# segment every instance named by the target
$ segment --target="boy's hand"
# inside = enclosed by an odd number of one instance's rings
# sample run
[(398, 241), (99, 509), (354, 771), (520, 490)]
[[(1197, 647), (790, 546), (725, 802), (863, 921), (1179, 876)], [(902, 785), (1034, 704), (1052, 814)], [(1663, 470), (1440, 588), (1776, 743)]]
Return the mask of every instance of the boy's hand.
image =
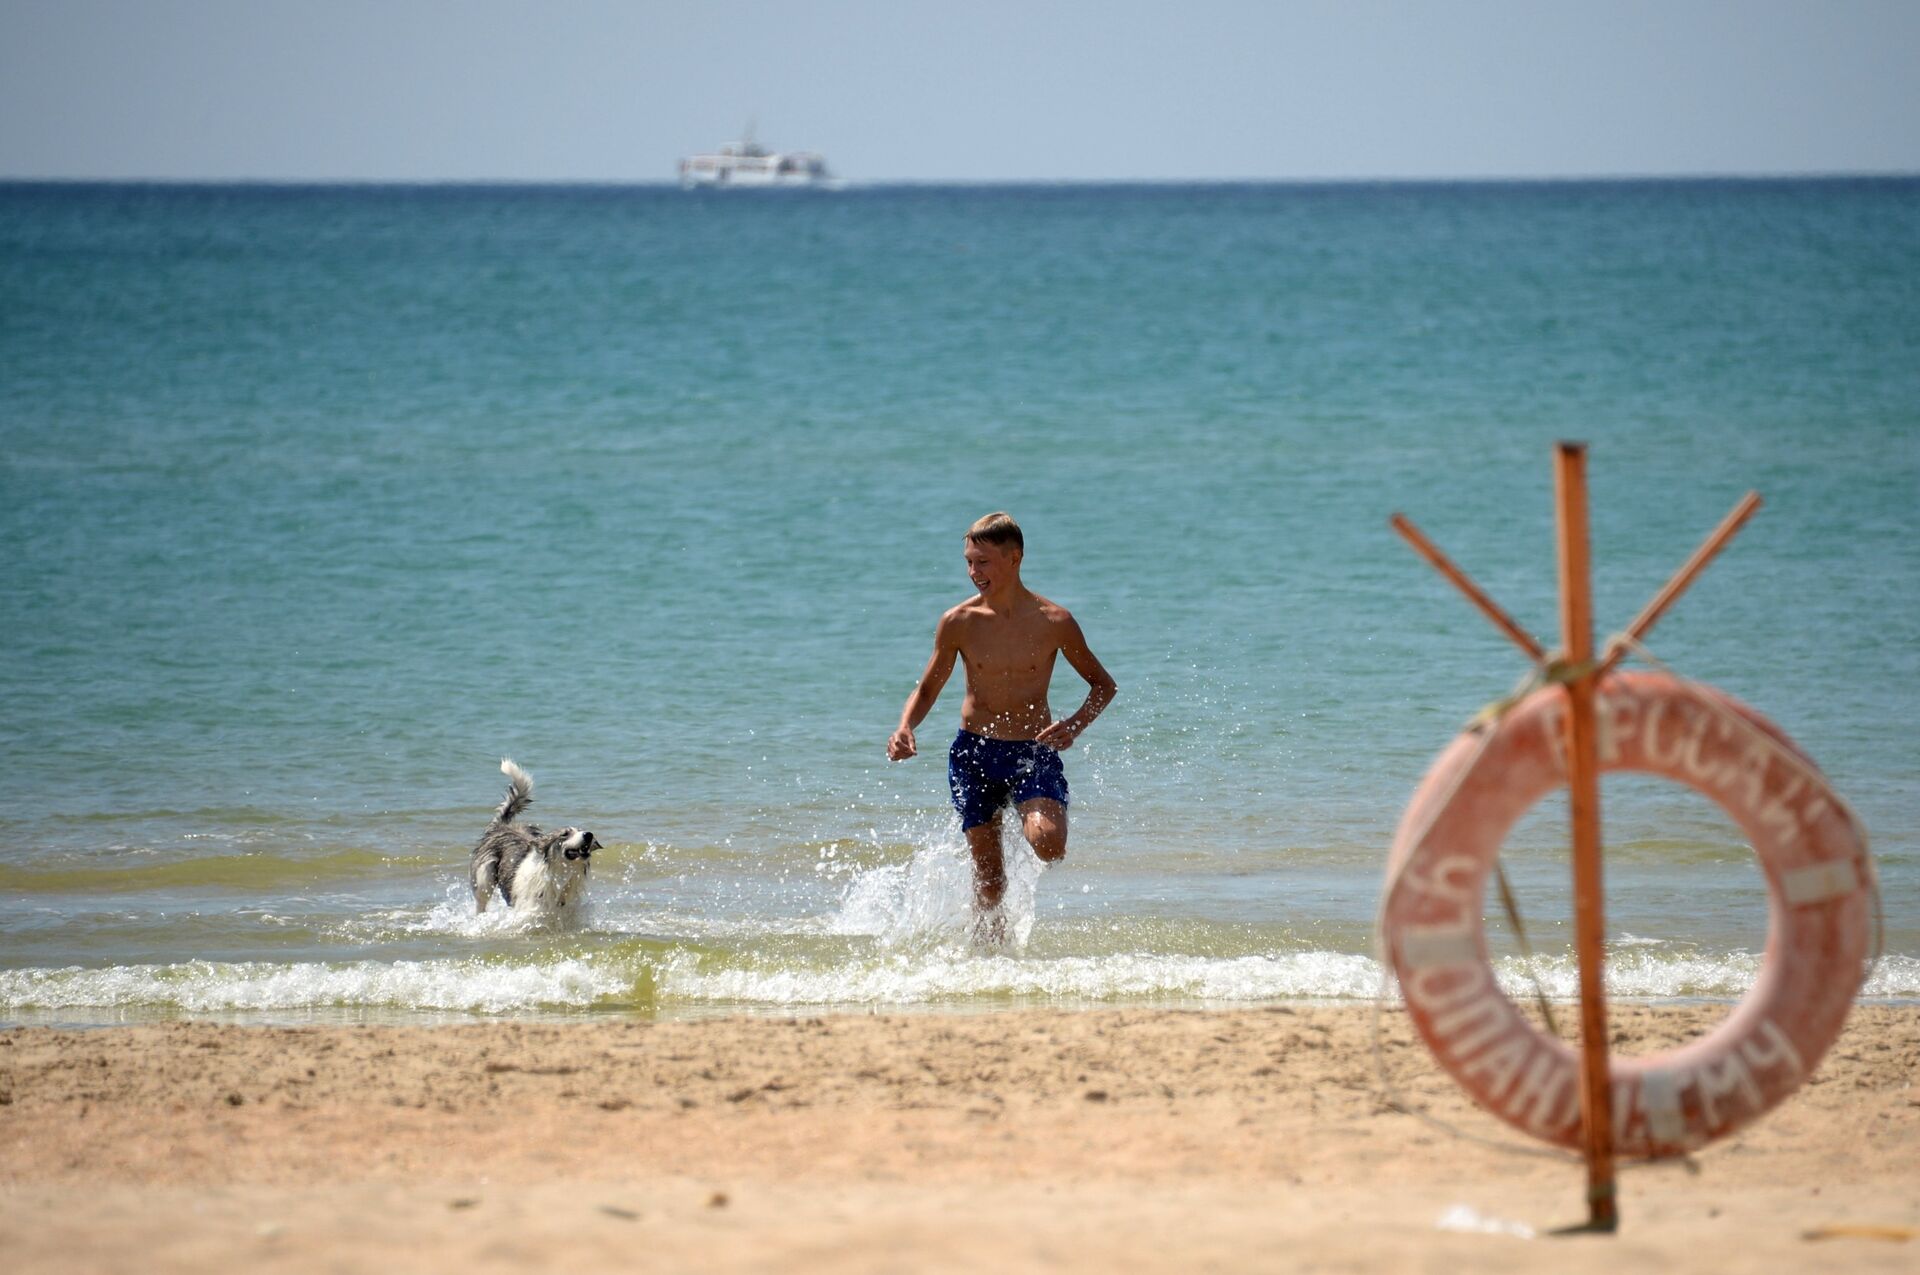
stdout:
[(1050, 723), (1035, 736), (1035, 741), (1060, 752), (1071, 747), (1081, 728), (1067, 718)]
[(890, 738), (887, 745), (887, 755), (890, 760), (897, 761), (904, 760), (917, 754), (916, 740), (911, 728), (903, 726), (896, 730)]

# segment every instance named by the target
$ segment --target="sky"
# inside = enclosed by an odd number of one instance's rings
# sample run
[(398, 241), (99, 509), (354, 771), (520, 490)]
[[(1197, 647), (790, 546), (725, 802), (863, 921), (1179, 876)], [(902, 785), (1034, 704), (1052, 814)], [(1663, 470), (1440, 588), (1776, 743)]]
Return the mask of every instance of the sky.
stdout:
[(818, 150), (850, 181), (1413, 179), (1920, 172), (1920, 3), (1913, 0), (1454, 0), (1162, 0), (821, 0), (817, 3), (651, 0), (0, 0), (0, 178), (634, 182), (672, 180), (678, 157), (736, 138), (750, 119), (770, 147)]

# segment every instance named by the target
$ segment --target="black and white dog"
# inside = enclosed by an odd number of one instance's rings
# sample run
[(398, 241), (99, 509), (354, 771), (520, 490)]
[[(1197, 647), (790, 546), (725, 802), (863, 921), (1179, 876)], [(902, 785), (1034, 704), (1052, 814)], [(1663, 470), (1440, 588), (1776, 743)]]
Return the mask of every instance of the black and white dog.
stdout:
[(558, 920), (578, 912), (583, 903), (592, 852), (602, 847), (590, 831), (569, 827), (545, 834), (536, 826), (514, 824), (514, 818), (532, 802), (533, 779), (511, 759), (502, 759), (501, 770), (509, 778), (508, 792), (487, 830), (471, 854), (470, 879), (477, 912), (485, 911), (496, 888), (511, 908), (537, 913)]

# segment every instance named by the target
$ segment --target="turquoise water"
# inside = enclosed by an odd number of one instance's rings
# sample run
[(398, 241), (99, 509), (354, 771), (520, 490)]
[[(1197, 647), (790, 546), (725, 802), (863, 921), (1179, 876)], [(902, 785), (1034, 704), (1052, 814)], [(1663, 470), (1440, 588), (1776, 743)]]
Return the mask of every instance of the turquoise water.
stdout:
[[(1550, 444), (1589, 441), (1599, 629), (1620, 629), (1748, 487), (1768, 504), (1652, 637), (1661, 658), (1762, 708), (1819, 761), (1871, 830), (1890, 924), (1871, 996), (1920, 995), (1920, 181), (1511, 185), (879, 188), (822, 196), (704, 196), (651, 188), (0, 186), (0, 597), (11, 622), (0, 674), (0, 753), (13, 805), (0, 836), (0, 1021), (111, 1022), (165, 1015), (386, 1021), (486, 1014), (785, 1012), (799, 1006), (1248, 1001), (1378, 994), (1369, 933), (1387, 841), (1414, 783), (1463, 721), (1522, 673), (1520, 658), (1386, 528), (1404, 510), (1538, 634), (1556, 632)], [(960, 531), (1000, 507), (1027, 529), (1027, 583), (1073, 609), (1122, 696), (1066, 758), (1075, 801), (1069, 860), (1043, 874), (1023, 850), (1013, 864), (1018, 946), (979, 955), (961, 939), (968, 883), (940, 756), (959, 704), (952, 687), (905, 765), (881, 754), (943, 609), (967, 594)], [(1646, 779), (1606, 786), (1615, 989), (1631, 996), (1734, 998), (1753, 977), (1766, 924), (1759, 877), (1736, 829), (1702, 797)], [(499, 797), (503, 754), (536, 774), (539, 819), (592, 827), (604, 843), (588, 927), (554, 935), (470, 915), (464, 857)], [(1549, 808), (1515, 834), (1509, 861), (1552, 990), (1571, 993), (1563, 827)], [(1062, 667), (1055, 709), (1077, 705), (1081, 684)]]

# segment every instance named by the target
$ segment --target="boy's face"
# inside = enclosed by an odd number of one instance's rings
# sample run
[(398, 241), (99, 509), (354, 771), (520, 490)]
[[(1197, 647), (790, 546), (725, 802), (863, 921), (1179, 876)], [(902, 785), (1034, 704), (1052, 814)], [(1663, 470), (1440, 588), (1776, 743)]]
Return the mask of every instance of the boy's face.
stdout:
[(983, 594), (989, 592), (994, 586), (1017, 578), (1022, 551), (1013, 545), (999, 545), (966, 540), (964, 554), (969, 576), (976, 588)]

